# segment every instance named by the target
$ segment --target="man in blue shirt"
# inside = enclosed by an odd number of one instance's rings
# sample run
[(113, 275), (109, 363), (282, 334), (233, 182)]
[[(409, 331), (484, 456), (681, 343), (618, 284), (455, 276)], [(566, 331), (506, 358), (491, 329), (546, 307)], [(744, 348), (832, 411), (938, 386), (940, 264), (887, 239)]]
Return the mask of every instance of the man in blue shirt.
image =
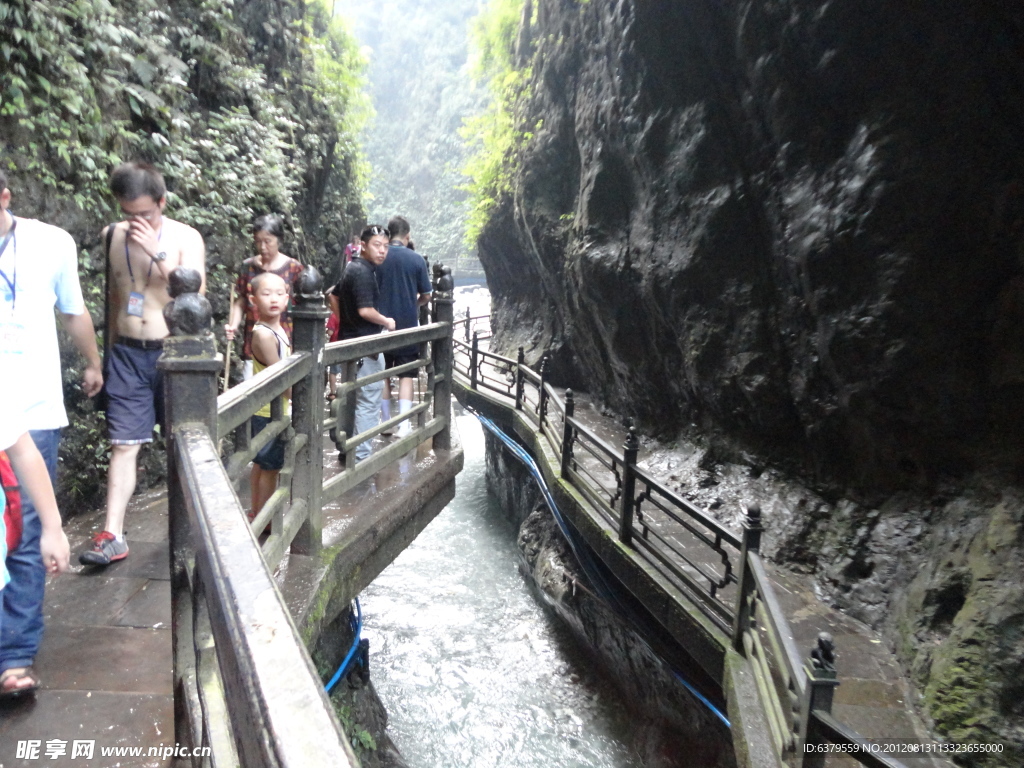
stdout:
[[(383, 314), (395, 319), (396, 330), (418, 327), (419, 307), (428, 302), (432, 289), (425, 261), (423, 257), (408, 247), (411, 232), (409, 223), (403, 216), (394, 216), (389, 222), (390, 242), (385, 260), (377, 269), (376, 275), (380, 290), (380, 309)], [(412, 406), (414, 380), (418, 374), (418, 370), (409, 370), (399, 374), (399, 413), (406, 413)], [(416, 346), (408, 346), (385, 354), (386, 367), (390, 369), (415, 361), (419, 351)], [(384, 388), (382, 408), (384, 420), (390, 419), (390, 379)], [(409, 433), (413, 427), (407, 419), (401, 425), (398, 432), (399, 437)]]

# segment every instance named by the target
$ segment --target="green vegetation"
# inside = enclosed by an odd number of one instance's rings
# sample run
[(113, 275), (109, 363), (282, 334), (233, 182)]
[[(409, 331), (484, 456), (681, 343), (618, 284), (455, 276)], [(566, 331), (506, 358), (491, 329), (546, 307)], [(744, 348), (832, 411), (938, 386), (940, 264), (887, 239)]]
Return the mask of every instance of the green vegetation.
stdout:
[[(83, 249), (82, 280), (96, 322), (102, 321), (102, 256), (97, 249), (99, 229), (117, 216), (106, 187), (110, 170), (124, 159), (144, 159), (158, 164), (169, 183), (168, 214), (199, 228), (207, 242), (209, 295), (219, 318), (227, 311), (227, 287), (240, 261), (252, 252), (248, 228), (253, 216), (272, 211), (284, 215), (290, 230), (287, 252), (331, 274), (351, 229), (363, 220), (360, 185), (365, 178), (355, 139), (369, 111), (361, 91), (363, 63), (359, 48), (323, 0), (167, 0), (8, 0), (0, 5), (0, 133), (3, 137), (2, 165), (10, 177), (15, 211), (68, 228)], [(66, 357), (66, 394), (72, 425), (65, 441), (62, 502), (67, 510), (95, 500), (106, 456), (100, 420), (74, 387), (77, 376), (72, 355)], [(150, 464), (149, 480), (159, 480), (159, 460)]]
[(472, 25), (472, 38), (475, 51), (474, 76), (489, 83), (491, 102), (484, 112), (467, 120), (461, 134), (474, 151), (463, 170), (470, 180), (466, 187), (470, 194), (471, 210), (466, 231), (466, 239), (474, 244), (500, 197), (511, 192), (517, 151), (532, 137), (532, 133), (517, 129), (517, 105), (529, 98), (528, 84), (532, 76), (532, 67), (518, 65), (514, 48), (526, 0), (490, 0)]
[[(341, 691), (332, 695), (331, 699), (334, 706), (334, 710), (342, 726), (344, 733), (348, 735), (352, 746), (361, 762), (365, 762), (371, 752), (375, 752), (378, 747), (375, 739), (368, 729), (356, 719), (354, 701), (356, 693), (343, 688)], [(341, 703), (345, 701), (350, 703)]]

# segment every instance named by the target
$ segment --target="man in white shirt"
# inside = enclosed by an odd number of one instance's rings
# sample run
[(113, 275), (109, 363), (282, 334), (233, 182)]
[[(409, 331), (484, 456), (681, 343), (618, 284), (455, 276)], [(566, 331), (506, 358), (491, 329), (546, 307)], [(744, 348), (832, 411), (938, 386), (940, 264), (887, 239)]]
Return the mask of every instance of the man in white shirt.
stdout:
[[(25, 422), (55, 484), (60, 429), (68, 424), (63, 402), (62, 381), (54, 309), (86, 363), (81, 386), (90, 398), (101, 390), (103, 378), (92, 319), (83, 300), (77, 269), (77, 248), (71, 236), (60, 228), (32, 219), (16, 217), (10, 212), (11, 195), (5, 175), (0, 171), (0, 368), (6, 376), (16, 365), (24, 371)], [(3, 616), (0, 637), (0, 673), (29, 675), (43, 634), (42, 608), (46, 575), (40, 551), (41, 524), (35, 507), (28, 499), (23, 507), (24, 527), (21, 543), (5, 559), (12, 581), (3, 591)]]

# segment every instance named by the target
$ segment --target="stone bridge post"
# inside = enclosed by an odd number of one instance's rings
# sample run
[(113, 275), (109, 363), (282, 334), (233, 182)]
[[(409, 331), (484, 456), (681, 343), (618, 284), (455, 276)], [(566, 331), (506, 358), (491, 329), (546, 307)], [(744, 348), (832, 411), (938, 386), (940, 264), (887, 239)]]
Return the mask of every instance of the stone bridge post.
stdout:
[(743, 640), (744, 634), (750, 626), (750, 611), (749, 596), (754, 587), (753, 577), (747, 563), (747, 552), (759, 552), (762, 530), (760, 505), (752, 504), (747, 507), (744, 523), (738, 567), (738, 585), (732, 642), (734, 649), (742, 655), (746, 655)]
[(169, 290), (173, 299), (163, 312), (171, 334), (164, 342), (163, 352), (157, 364), (164, 377), (164, 428), (167, 447), (168, 489), (172, 549), (176, 544), (175, 532), (180, 521), (174, 512), (183, 508), (183, 500), (173, 447), (175, 430), (183, 424), (198, 423), (207, 427), (212, 440), (217, 441), (217, 377), (223, 358), (217, 351), (215, 340), (211, 332), (212, 311), (208, 301), (197, 293), (202, 279), (196, 270), (178, 267), (170, 276)]
[(449, 331), (446, 339), (435, 342), (433, 349), (434, 391), (433, 405), (434, 409), (434, 417), (442, 416), (449, 420), (446, 426), (433, 437), (433, 447), (442, 450), (450, 450), (452, 446), (451, 435), (451, 410), (453, 359), (454, 284), (450, 268), (437, 262), (433, 268), (433, 322), (438, 323), (449, 323)]
[(331, 313), (324, 304), (321, 274), (313, 267), (308, 265), (293, 286), (292, 309), (293, 332), (292, 343), (294, 352), (311, 352), (313, 362), (309, 374), (292, 387), (292, 422), (295, 433), (307, 435), (306, 443), (296, 452), (294, 473), (292, 480), (292, 500), (304, 499), (307, 505), (306, 518), (290, 546), (296, 554), (316, 555), (322, 546), (323, 431), (325, 378), (324, 351), (326, 340), (325, 322)]
[(186, 700), (197, 700), (192, 601), (187, 566), (190, 548), (190, 531), (175, 449), (175, 431), (184, 424), (203, 424), (216, 442), (218, 377), (223, 358), (218, 354), (214, 337), (210, 331), (212, 312), (208, 301), (197, 293), (202, 279), (197, 271), (179, 267), (170, 275), (169, 290), (173, 300), (163, 311), (171, 334), (165, 341), (162, 354), (157, 364), (164, 377), (164, 424), (166, 448), (172, 599), (172, 626), (176, 723), (176, 741), (192, 744), (194, 734), (201, 733), (201, 723), (188, 724)]
[(834, 639), (830, 633), (823, 632), (818, 635), (816, 646), (812, 649), (809, 662), (805, 664), (806, 688), (800, 707), (799, 731), (797, 743), (797, 760), (796, 764), (798, 768), (824, 768), (827, 753), (805, 752), (805, 745), (814, 745), (822, 742), (812, 713), (816, 710), (831, 714), (835, 689), (839, 685), (835, 664), (835, 652)]

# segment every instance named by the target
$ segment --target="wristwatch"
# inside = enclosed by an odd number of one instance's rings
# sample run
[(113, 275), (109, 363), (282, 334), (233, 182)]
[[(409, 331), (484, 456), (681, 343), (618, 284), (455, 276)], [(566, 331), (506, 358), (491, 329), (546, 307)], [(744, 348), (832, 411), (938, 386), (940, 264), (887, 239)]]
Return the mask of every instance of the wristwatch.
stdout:
[(160, 251), (152, 257), (154, 261), (163, 261), (167, 259), (168, 255), (165, 251)]

